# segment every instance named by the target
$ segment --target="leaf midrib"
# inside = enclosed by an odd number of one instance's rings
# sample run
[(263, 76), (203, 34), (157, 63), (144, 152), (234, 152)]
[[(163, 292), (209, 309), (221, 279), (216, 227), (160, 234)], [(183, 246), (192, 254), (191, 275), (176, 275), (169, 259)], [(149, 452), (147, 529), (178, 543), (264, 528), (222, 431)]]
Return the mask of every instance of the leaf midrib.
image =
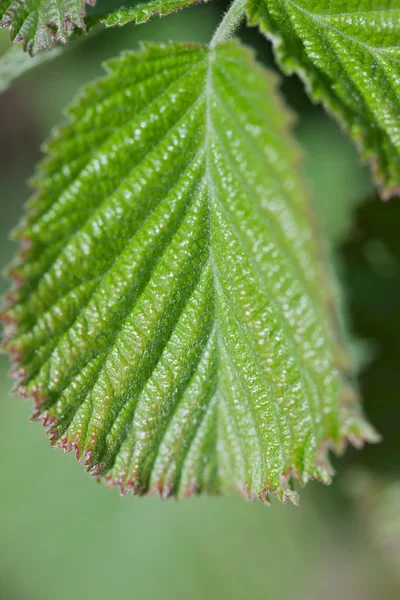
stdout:
[[(221, 287), (219, 280), (213, 252), (213, 236), (212, 215), (213, 211), (212, 202), (212, 196), (216, 197), (213, 179), (211, 175), (210, 162), (211, 154), (210, 149), (209, 136), (212, 126), (210, 103), (213, 92), (212, 79), (212, 74), (213, 62), (217, 59), (214, 50), (210, 48), (207, 58), (207, 67), (205, 85), (205, 120), (206, 124), (205, 129), (204, 149), (205, 157), (205, 175), (207, 183), (207, 189), (210, 243), (209, 242), (210, 261), (213, 277), (214, 304), (213, 304), (216, 335), (217, 359), (217, 363), (216, 367), (217, 371), (220, 360), (221, 351), (221, 347), (223, 343), (219, 329), (216, 311), (216, 304), (217, 300), (216, 291), (217, 287)], [(257, 420), (255, 417), (252, 405), (250, 404), (250, 408), (253, 420), (255, 424), (255, 430), (257, 434), (258, 446), (258, 451), (262, 465), (263, 472), (265, 469), (265, 458), (262, 450), (263, 446), (260, 432)], [(217, 386), (215, 392), (216, 395), (223, 395), (218, 378)], [(217, 423), (221, 419), (219, 403), (218, 408)], [(244, 463), (247, 472), (247, 462), (245, 459)], [(218, 431), (221, 429), (218, 425)]]
[[(204, 150), (206, 159), (206, 173), (209, 203), (208, 208), (210, 219), (209, 227), (210, 235), (210, 258), (212, 267), (214, 283), (214, 311), (217, 300), (216, 293), (217, 288), (226, 296), (218, 275), (218, 268), (213, 257), (212, 226), (212, 221), (213, 203), (217, 201), (225, 213), (225, 210), (216, 193), (211, 173), (210, 164), (211, 152), (209, 146), (209, 133), (215, 129), (211, 118), (210, 101), (213, 97), (220, 101), (218, 95), (213, 89), (212, 80), (212, 72), (215, 56), (211, 48), (208, 60), (206, 83), (206, 121)], [(263, 452), (263, 443), (257, 416), (254, 411), (253, 403), (249, 400), (248, 404), (254, 425), (258, 440), (259, 452), (263, 472), (265, 472), (266, 464), (266, 458)], [(249, 351), (255, 359), (254, 351), (237, 319), (236, 313), (233, 310), (233, 315), (238, 325), (238, 331), (240, 331), (242, 339)], [(226, 353), (230, 355), (219, 332), (217, 312), (215, 313), (217, 337), (218, 359), (220, 356), (222, 345), (225, 349)], [(277, 413), (281, 412), (280, 408), (275, 401), (273, 409), (276, 427), (282, 444), (282, 434)], [(254, 360), (257, 365), (257, 369), (266, 383), (268, 388), (275, 385), (267, 381), (258, 360)], [(290, 339), (278, 310), (278, 318), (281, 324), (282, 328), (286, 333), (286, 338)], [(299, 363), (298, 366), (301, 374), (302, 372), (302, 367)], [(294, 348), (297, 363), (299, 359)], [(234, 307), (230, 306), (231, 312)], [(217, 391), (220, 389), (218, 384)], [(269, 292), (266, 290), (268, 297)], [(246, 459), (244, 464), (247, 465)], [(258, 267), (256, 271), (258, 275)]]

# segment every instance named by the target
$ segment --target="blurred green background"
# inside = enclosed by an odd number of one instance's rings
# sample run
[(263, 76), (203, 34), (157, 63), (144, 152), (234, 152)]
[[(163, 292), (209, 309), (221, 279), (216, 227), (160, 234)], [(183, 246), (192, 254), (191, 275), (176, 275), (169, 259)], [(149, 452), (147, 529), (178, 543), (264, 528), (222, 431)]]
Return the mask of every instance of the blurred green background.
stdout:
[[(305, 150), (304, 165), (328, 249), (344, 287), (343, 301), (347, 322), (355, 337), (365, 341), (354, 349), (365, 358), (360, 381), (366, 412), (385, 439), (382, 444), (359, 451), (349, 450), (343, 459), (333, 461), (339, 473), (331, 488), (312, 483), (302, 492), (300, 509), (274, 502), (270, 508), (233, 498), (195, 498), (178, 503), (150, 498), (121, 497), (93, 482), (71, 454), (64, 458), (60, 451), (50, 450), (42, 426), (29, 422), (30, 402), (9, 397), (8, 359), (0, 357), (0, 600), (19, 600), (145, 598), (150, 600), (274, 598), (368, 600), (400, 599), (400, 482), (399, 400), (400, 382), (400, 199), (384, 204), (375, 195), (368, 169), (360, 165), (355, 151), (332, 120), (308, 101), (297, 78), (284, 79), (281, 90), (299, 118), (295, 133)], [(146, 24), (96, 32), (72, 45), (60, 56), (33, 71), (0, 96), (1, 265), (6, 266), (17, 249), (8, 239), (10, 229), (17, 223), (29, 193), (26, 182), (40, 156), (40, 145), (83, 83), (101, 75), (101, 62), (124, 49), (137, 47), (140, 40), (208, 41), (226, 4), (214, 1)], [(260, 61), (275, 69), (269, 43), (252, 28), (239, 32), (245, 43), (253, 45)], [(116, 4), (115, 0), (98, 0), (97, 12)], [(1, 31), (0, 54), (9, 47), (8, 35)], [(1, 292), (10, 284), (3, 278)]]

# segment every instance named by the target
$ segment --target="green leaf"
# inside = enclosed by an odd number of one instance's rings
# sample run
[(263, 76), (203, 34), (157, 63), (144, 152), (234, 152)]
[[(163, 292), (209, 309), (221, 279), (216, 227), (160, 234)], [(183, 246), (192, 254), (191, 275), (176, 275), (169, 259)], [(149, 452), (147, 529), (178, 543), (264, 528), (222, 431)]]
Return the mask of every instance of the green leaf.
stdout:
[(272, 40), (279, 63), (287, 74), (296, 72), (305, 82), (311, 97), (324, 103), (328, 110), (337, 116), (361, 149), (364, 157), (372, 164), (378, 182), (385, 197), (398, 193), (400, 188), (400, 137), (399, 133), (400, 89), (399, 69), (400, 61), (400, 0), (321, 0), (247, 0), (247, 10), (250, 23), (259, 24), (263, 32)]
[(270, 492), (296, 501), (290, 480), (294, 476), (303, 484), (312, 476), (328, 483), (331, 471), (326, 455), (328, 446), (340, 451), (347, 439), (357, 445), (376, 436), (363, 420), (349, 377), (352, 371), (340, 345), (332, 291), (325, 277), (303, 181), (297, 174), (298, 156), (288, 132), (290, 122), (275, 91), (273, 76), (257, 66), (249, 52), (233, 42), (212, 48), (195, 45), (148, 46), (141, 52), (128, 52), (107, 64), (108, 77), (87, 87), (69, 111), (70, 123), (59, 130), (47, 147), (49, 155), (35, 179), (39, 191), (30, 203), (29, 213), (16, 234), (23, 244), (20, 261), (10, 270), (17, 284), (4, 315), (9, 340), (6, 346), (16, 360), (17, 392), (35, 398), (35, 418), (45, 422), (53, 445), (75, 451), (90, 472), (106, 482), (138, 494), (159, 492), (162, 496), (240, 490), (246, 497), (266, 500)]
[(70, 30), (76, 28), (85, 29), (84, 17), (86, 4), (94, 5), (97, 0), (0, 0), (0, 26), (9, 28), (11, 39), (15, 42), (22, 41), (26, 50), (32, 55), (43, 49), (49, 50), (58, 43), (67, 43)]
[[(199, 0), (151, 0), (146, 2), (142, 2), (131, 7), (126, 7), (124, 6), (108, 15), (103, 21), (107, 27), (116, 26), (121, 26), (133, 21), (139, 24), (147, 21), (156, 14), (163, 16), (190, 5), (198, 1)], [(206, 2), (209, 0), (204, 0), (202, 1)]]

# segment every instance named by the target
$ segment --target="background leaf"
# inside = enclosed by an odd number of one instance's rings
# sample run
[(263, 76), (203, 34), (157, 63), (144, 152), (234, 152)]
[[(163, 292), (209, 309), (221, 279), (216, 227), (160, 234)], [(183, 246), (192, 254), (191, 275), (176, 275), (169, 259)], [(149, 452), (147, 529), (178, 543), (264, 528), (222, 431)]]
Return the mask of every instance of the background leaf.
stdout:
[[(199, 0), (151, 0), (146, 2), (133, 2), (133, 6), (129, 6), (130, 2), (126, 3), (120, 8), (113, 10), (103, 21), (108, 27), (117, 25), (121, 26), (133, 21), (139, 24), (148, 21), (153, 15), (157, 14), (163, 16), (190, 5)], [(209, 0), (202, 0), (206, 2)]]
[(84, 17), (86, 4), (94, 5), (95, 0), (0, 0), (0, 26), (9, 28), (11, 39), (15, 42), (22, 41), (26, 50), (32, 55), (43, 49), (49, 50), (58, 43), (67, 43), (69, 32), (75, 28), (85, 29)]
[(30, 202), (30, 212), (17, 235), (26, 246), (12, 272), (19, 285), (3, 318), (10, 323), (8, 348), (19, 362), (20, 393), (35, 396), (36, 416), (47, 425), (53, 443), (67, 450), (74, 448), (92, 474), (137, 493), (159, 491), (163, 496), (236, 488), (249, 497), (265, 498), (269, 492), (295, 499), (288, 482), (292, 474), (304, 483), (313, 476), (329, 482), (330, 470), (325, 451), (328, 443), (340, 450), (347, 438), (356, 444), (375, 435), (362, 420), (355, 395), (344, 379), (352, 372), (338, 343), (336, 318), (315, 239), (302, 180), (296, 175), (297, 155), (287, 135), (289, 121), (275, 95), (270, 79), (235, 42), (214, 49), (193, 45), (150, 46), (143, 52), (126, 54), (108, 63), (109, 77), (87, 88), (70, 110), (71, 120), (47, 147), (51, 157), (43, 165), (36, 182), (41, 192)]
[(384, 196), (388, 196), (398, 193), (400, 184), (400, 138), (399, 134), (400, 86), (398, 74), (400, 57), (400, 4), (398, 0), (369, 0), (327, 1), (306, 0), (297, 3), (292, 0), (248, 0), (247, 7), (250, 23), (259, 25), (273, 43), (279, 63), (286, 73), (296, 72), (306, 83), (307, 89), (313, 98), (324, 103), (339, 119), (362, 150), (364, 156), (372, 165)]

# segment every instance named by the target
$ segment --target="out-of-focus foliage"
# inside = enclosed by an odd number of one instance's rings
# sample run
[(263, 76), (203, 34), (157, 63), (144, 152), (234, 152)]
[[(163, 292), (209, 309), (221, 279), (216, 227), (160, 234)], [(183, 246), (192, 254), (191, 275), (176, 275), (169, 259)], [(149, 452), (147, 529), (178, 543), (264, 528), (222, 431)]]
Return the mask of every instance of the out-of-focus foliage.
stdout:
[(298, 135), (302, 144), (306, 149), (304, 160), (304, 170), (312, 185), (312, 199), (317, 209), (323, 238), (335, 253), (341, 243), (350, 235), (354, 221), (356, 208), (362, 201), (373, 193), (373, 187), (368, 169), (358, 163), (355, 149), (345, 140), (345, 136), (333, 121), (328, 119), (316, 110), (310, 116), (298, 119)]
[(400, 570), (400, 479), (391, 481), (365, 471), (356, 471), (353, 473), (349, 473), (344, 483), (348, 486), (350, 491), (354, 496), (357, 508), (357, 513), (361, 521), (366, 527), (371, 540), (374, 545), (382, 554), (393, 571), (398, 574)]
[(23, 75), (28, 71), (56, 57), (62, 52), (62, 48), (54, 48), (51, 53), (44, 51), (34, 57), (24, 52), (20, 45), (12, 45), (0, 56), (0, 93), (6, 90), (15, 80)]
[(352, 230), (342, 248), (342, 269), (345, 292), (349, 301), (351, 313), (351, 322), (354, 333), (369, 342), (370, 363), (363, 369), (360, 379), (363, 398), (372, 421), (384, 436), (384, 442), (375, 447), (373, 453), (370, 448), (365, 448), (364, 457), (377, 471), (388, 470), (400, 476), (400, 446), (399, 439), (400, 405), (399, 399), (400, 383), (400, 240), (399, 232), (400, 220), (400, 199), (394, 199), (388, 203), (382, 203), (372, 195), (356, 212)]

